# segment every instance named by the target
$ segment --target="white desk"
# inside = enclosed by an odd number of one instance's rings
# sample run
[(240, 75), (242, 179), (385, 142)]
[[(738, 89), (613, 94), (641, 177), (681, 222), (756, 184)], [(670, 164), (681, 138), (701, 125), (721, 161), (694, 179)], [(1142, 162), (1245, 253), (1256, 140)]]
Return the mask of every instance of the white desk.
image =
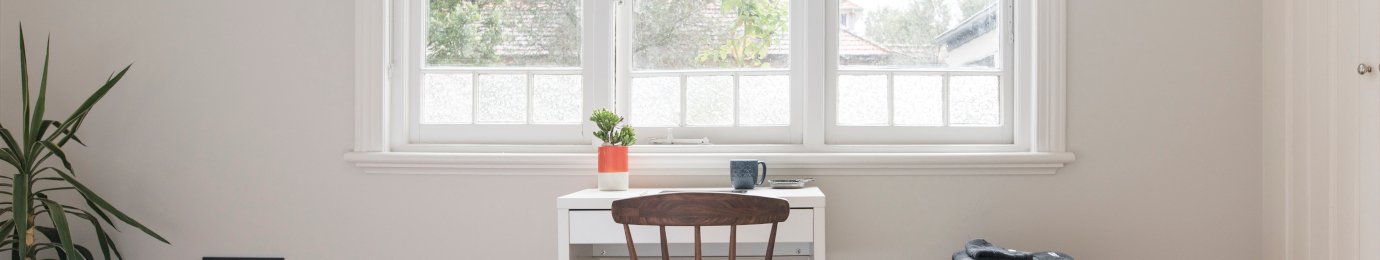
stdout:
[[(613, 258), (626, 258), (628, 254), (621, 224), (614, 223), (610, 212), (612, 202), (619, 199), (660, 193), (664, 191), (724, 191), (732, 188), (668, 188), (664, 189), (635, 189), (607, 192), (589, 189), (573, 193), (557, 198), (558, 242), (558, 260)], [(775, 254), (778, 259), (804, 259), (825, 260), (825, 196), (816, 186), (799, 189), (773, 189), (760, 187), (749, 191), (745, 194), (783, 198), (787, 200), (792, 210), (788, 220), (779, 224)], [(740, 226), (738, 232), (739, 256), (761, 256), (765, 251), (770, 225)], [(631, 229), (639, 257), (660, 256), (660, 233), (656, 226), (633, 226)], [(705, 256), (721, 256), (727, 253), (728, 227), (702, 227)], [(668, 242), (672, 243), (670, 250), (673, 256), (693, 256), (693, 229), (689, 227), (667, 227)]]

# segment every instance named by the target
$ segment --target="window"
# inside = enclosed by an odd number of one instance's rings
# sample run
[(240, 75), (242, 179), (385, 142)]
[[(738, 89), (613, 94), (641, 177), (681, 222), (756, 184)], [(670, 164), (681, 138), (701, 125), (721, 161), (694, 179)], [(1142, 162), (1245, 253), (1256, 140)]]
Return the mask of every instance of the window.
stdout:
[[(617, 110), (637, 129), (644, 145), (656, 137), (706, 138), (716, 145), (803, 144), (806, 131), (823, 131), (825, 145), (872, 145), (1015, 144), (1017, 88), (1014, 79), (1014, 0), (837, 0), (839, 23), (825, 26), (837, 39), (823, 46), (829, 54), (803, 52), (790, 32), (806, 24), (793, 25), (792, 8), (802, 4), (787, 0), (626, 0), (614, 5), (614, 19), (583, 20), (588, 5), (608, 4), (597, 1), (565, 0), (414, 0), (416, 13), (407, 28), (410, 32), (408, 79), (410, 142), (426, 144), (491, 144), (576, 145), (593, 142), (584, 119), (590, 110), (606, 106)], [(811, 87), (799, 79), (811, 73), (805, 60), (825, 61), (824, 101), (808, 105), (804, 95)], [(592, 20), (597, 28), (613, 27), (615, 33), (589, 37), (583, 28)], [(593, 37), (616, 44), (612, 49), (582, 48)], [(614, 56), (612, 64), (584, 62), (583, 57), (603, 57)], [(823, 128), (805, 129), (805, 120), (825, 120)], [(806, 115), (804, 106), (824, 106), (824, 113)], [(612, 70), (611, 84), (597, 76)], [(594, 93), (610, 93), (610, 99), (601, 101)]]
[(792, 58), (790, 0), (710, 0), (694, 1), (672, 0), (627, 0), (621, 8), (620, 24), (619, 41), (625, 43), (617, 51), (619, 88), (616, 92), (619, 111), (623, 111), (642, 138), (664, 138), (671, 135), (694, 138), (707, 138), (713, 144), (790, 144), (800, 142), (799, 119), (792, 117), (802, 101), (793, 95), (804, 84), (793, 84), (790, 75), (795, 72)]
[(586, 105), (584, 67), (582, 60), (582, 6), (579, 0), (419, 0), (410, 27), (412, 32), (408, 55), (416, 58), (407, 63), (409, 95), (415, 101), (409, 110), (412, 122), (411, 140), (420, 143), (497, 144), (585, 144), (582, 128)]
[(861, 18), (857, 25), (840, 24), (836, 43), (831, 50), (836, 58), (833, 71), (834, 88), (826, 89), (833, 98), (826, 140), (830, 144), (1014, 144), (1015, 117), (1014, 109), (1014, 43), (1013, 0), (845, 0), (839, 5), (840, 16), (856, 14)]
[[(802, 156), (790, 163), (828, 167), (856, 164), (962, 164), (942, 158), (987, 158), (1006, 167), (1057, 167), (1072, 156), (1063, 152), (1063, 0), (375, 0), (358, 0), (357, 83), (359, 114), (357, 150), (367, 152), (444, 152), (414, 158), (471, 158), (489, 163), (531, 163), (507, 157), (591, 153), (593, 124), (585, 121), (592, 109), (613, 108), (637, 128), (639, 142), (632, 152), (672, 158), (674, 154), (693, 153), (707, 163), (721, 155)], [(712, 145), (660, 145), (650, 139), (672, 136), (676, 138), (707, 138)], [(558, 157), (540, 157), (553, 165), (583, 164)], [(683, 161), (642, 159), (642, 163)], [(452, 163), (466, 160), (436, 159)]]

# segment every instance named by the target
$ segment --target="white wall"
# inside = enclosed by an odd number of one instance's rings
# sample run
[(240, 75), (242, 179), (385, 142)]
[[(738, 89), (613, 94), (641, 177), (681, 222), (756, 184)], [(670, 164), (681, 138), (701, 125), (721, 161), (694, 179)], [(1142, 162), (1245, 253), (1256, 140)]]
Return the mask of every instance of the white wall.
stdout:
[[(189, 259), (218, 255), (285, 256), (290, 259), (546, 259), (554, 258), (554, 196), (595, 186), (595, 177), (366, 175), (340, 159), (352, 146), (352, 66), (353, 0), (148, 0), (64, 1), (0, 0), (0, 122), (18, 122), (17, 22), (23, 21), (35, 46), (46, 32), (54, 34), (53, 105), (65, 114), (111, 71), (135, 61), (129, 76), (96, 109), (83, 129), (89, 148), (70, 149), (82, 178), (112, 201), (174, 242), (164, 246), (127, 228), (118, 238), (130, 259)], [(967, 239), (982, 237), (1015, 249), (1064, 251), (1080, 259), (1261, 259), (1261, 147), (1262, 133), (1261, 2), (1245, 0), (1074, 0), (1069, 2), (1069, 149), (1080, 158), (1054, 176), (823, 176), (814, 181), (830, 195), (829, 251), (831, 259), (945, 259)], [(633, 176), (634, 187), (722, 185), (724, 177)]]

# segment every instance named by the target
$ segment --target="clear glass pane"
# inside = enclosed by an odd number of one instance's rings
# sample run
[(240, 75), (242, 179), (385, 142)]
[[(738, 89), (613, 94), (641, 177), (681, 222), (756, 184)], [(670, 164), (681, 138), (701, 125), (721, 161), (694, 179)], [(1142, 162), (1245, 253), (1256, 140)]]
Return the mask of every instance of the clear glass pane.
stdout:
[(580, 19), (581, 12), (580, 0), (430, 0), (426, 40), (426, 65), (431, 66), (509, 67), (580, 67), (581, 32)]
[(955, 68), (988, 69), (998, 68), (1002, 55), (1000, 41), (1001, 9), (997, 0), (844, 0), (840, 4), (839, 58), (840, 68)]
[(924, 126), (938, 126), (943, 125), (943, 76), (905, 76), (899, 75), (894, 77), (893, 93), (894, 111), (893, 125)]
[(578, 75), (533, 75), (533, 89), (532, 102), (534, 123), (581, 123), (582, 109), (582, 77)]
[(739, 88), (739, 125), (748, 126), (770, 126), (789, 125), (791, 117), (790, 108), (790, 81), (788, 76), (744, 76), (740, 77), (741, 82)]
[(631, 124), (635, 126), (679, 126), (681, 117), (681, 95), (679, 77), (654, 77), (652, 78), (633, 78), (631, 84), (631, 102), (632, 107)]
[(1001, 106), (999, 76), (953, 76), (950, 80), (950, 125), (1001, 125)]
[(472, 74), (425, 74), (423, 80), (421, 98), (421, 116), (420, 120), (422, 124), (472, 123)]
[(887, 75), (867, 75), (863, 76), (841, 75), (838, 79), (838, 88), (837, 92), (838, 106), (837, 125), (888, 125), (888, 102)]
[(477, 79), (477, 123), (527, 123), (527, 100), (526, 85), (527, 76), (522, 74), (480, 74)]
[(633, 70), (673, 70), (719, 68), (787, 68), (789, 64), (789, 0), (631, 0), (635, 4)]
[(733, 97), (734, 84), (732, 76), (709, 76), (705, 77), (687, 77), (686, 82), (686, 125), (693, 126), (732, 126), (734, 122)]

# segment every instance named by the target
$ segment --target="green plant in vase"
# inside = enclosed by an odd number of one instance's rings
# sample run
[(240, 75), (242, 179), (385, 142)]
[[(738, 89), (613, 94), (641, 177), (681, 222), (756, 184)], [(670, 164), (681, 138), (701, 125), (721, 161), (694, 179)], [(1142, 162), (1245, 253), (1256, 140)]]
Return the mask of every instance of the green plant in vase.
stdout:
[(608, 191), (619, 191), (628, 189), (628, 147), (636, 143), (636, 136), (632, 127), (625, 125), (619, 130), (617, 125), (625, 119), (606, 109), (594, 110), (590, 118), (600, 129), (592, 133), (605, 143), (598, 149), (599, 190)]
[[(129, 71), (130, 65), (108, 78), (105, 83), (71, 114), (62, 120), (44, 120), (48, 77), (48, 55), (46, 51), (36, 101), (31, 103), (30, 83), (25, 42), (21, 25), (20, 32), (20, 62), (23, 105), (21, 128), (18, 136), (0, 124), (0, 136), (5, 146), (0, 149), (0, 159), (13, 166), (17, 172), (11, 176), (0, 176), (0, 187), (10, 187), (10, 191), (0, 191), (11, 196), (10, 202), (0, 202), (0, 214), (10, 214), (9, 218), (0, 221), (0, 251), (10, 251), (11, 259), (33, 260), (42, 251), (55, 251), (60, 259), (92, 260), (95, 256), (88, 247), (74, 244), (70, 225), (72, 221), (89, 222), (93, 228), (103, 259), (111, 260), (111, 251), (118, 258), (123, 259), (101, 221), (115, 229), (111, 217), (136, 228), (164, 243), (168, 241), (113, 206), (75, 178), (76, 174), (63, 148), (71, 141), (85, 146), (76, 134), (92, 108)], [(48, 195), (61, 192), (75, 192), (82, 197), (87, 210), (50, 199)], [(45, 167), (46, 163), (59, 161), (62, 167)], [(50, 220), (50, 224), (37, 223), (40, 216)], [(43, 242), (36, 238), (35, 233), (42, 234)], [(46, 188), (36, 189), (41, 182)], [(48, 161), (51, 157), (59, 160)]]

